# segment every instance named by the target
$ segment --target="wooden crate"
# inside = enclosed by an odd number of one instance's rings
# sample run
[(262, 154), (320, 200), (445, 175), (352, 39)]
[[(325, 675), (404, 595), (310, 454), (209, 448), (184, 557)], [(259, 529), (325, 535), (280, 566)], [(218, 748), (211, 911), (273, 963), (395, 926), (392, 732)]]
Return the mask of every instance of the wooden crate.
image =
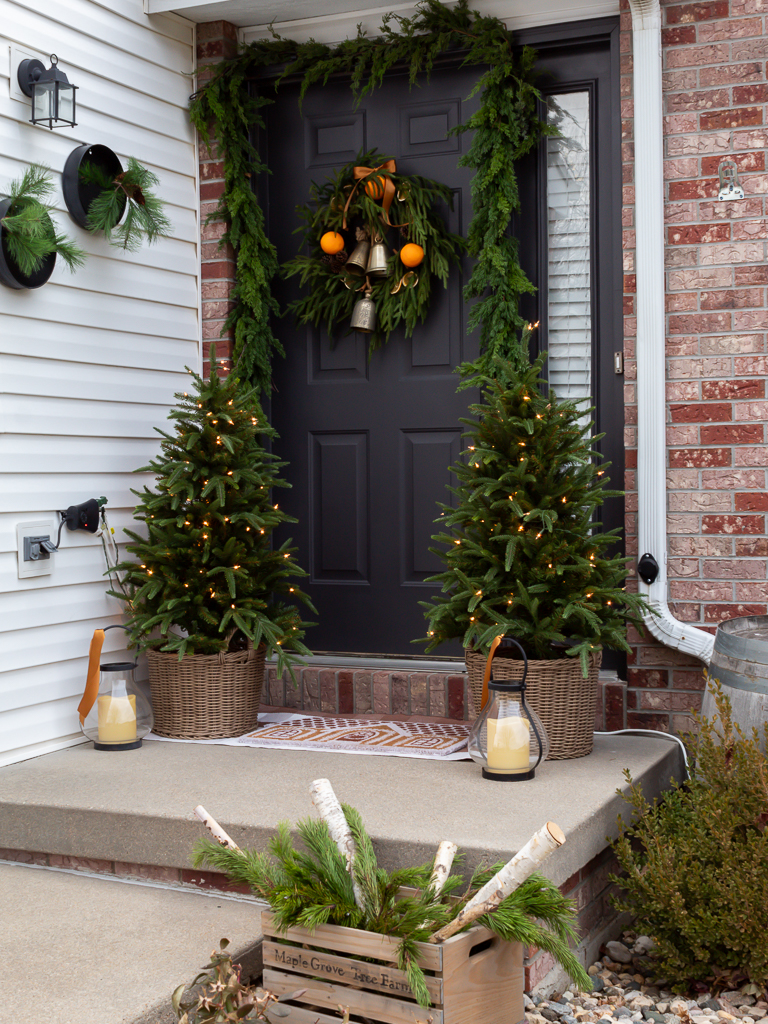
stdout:
[[(440, 944), (418, 943), (420, 965), (425, 971), (432, 1007), (420, 1007), (414, 999), (404, 973), (395, 967), (397, 938), (333, 925), (321, 925), (313, 933), (295, 926), (282, 935), (275, 930), (273, 913), (262, 911), (264, 972), (263, 987), (281, 998), (279, 1013), (289, 1010), (287, 1017), (269, 1013), (271, 1024), (340, 1024), (341, 1015), (348, 1006), (351, 1020), (400, 1024), (519, 1024), (524, 1021), (522, 946), (518, 943), (506, 943), (484, 927), (475, 927)], [(286, 996), (305, 988), (296, 999), (281, 1001)]]

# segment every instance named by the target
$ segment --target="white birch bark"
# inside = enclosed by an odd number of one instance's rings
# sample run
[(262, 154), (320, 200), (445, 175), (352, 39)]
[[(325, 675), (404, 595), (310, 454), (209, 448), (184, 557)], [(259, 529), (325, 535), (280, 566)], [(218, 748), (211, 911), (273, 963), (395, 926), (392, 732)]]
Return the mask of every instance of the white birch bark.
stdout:
[(565, 842), (565, 836), (559, 827), (553, 822), (549, 822), (535, 833), (528, 842), (465, 906), (455, 918), (430, 937), (429, 942), (442, 942), (483, 915), (496, 909), (501, 902), (527, 878), (538, 869), (547, 857)]
[(198, 805), (194, 810), (195, 815), (198, 817), (220, 845), (229, 849), (238, 850), (238, 846), (211, 815), (210, 816), (202, 805)]
[[(324, 778), (314, 780), (310, 787), (312, 801), (320, 816), (327, 824), (331, 838), (336, 844), (339, 851), (346, 861), (349, 874), (353, 875), (353, 865), (356, 851), (355, 844), (343, 811), (329, 780)], [(355, 902), (358, 907), (363, 909), (363, 900), (361, 891), (353, 876), (352, 881)]]
[(432, 873), (430, 878), (429, 887), (436, 898), (442, 890), (446, 880), (450, 873), (453, 861), (458, 848), (456, 844), (450, 841), (442, 841), (439, 845), (435, 858)]

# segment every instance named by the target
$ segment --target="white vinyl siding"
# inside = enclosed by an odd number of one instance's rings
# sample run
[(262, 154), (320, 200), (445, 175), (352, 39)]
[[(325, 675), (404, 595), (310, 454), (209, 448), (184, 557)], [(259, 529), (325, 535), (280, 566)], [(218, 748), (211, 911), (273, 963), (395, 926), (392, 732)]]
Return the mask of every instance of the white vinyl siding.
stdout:
[(561, 136), (547, 138), (548, 301), (548, 373), (550, 386), (560, 399), (581, 399), (592, 394), (592, 343), (590, 257), (591, 244), (590, 227), (589, 92), (580, 91), (548, 97), (548, 121), (559, 128)]
[[(121, 540), (125, 526), (133, 527), (134, 489), (144, 482), (132, 473), (158, 451), (157, 427), (164, 427), (174, 393), (187, 387), (186, 367), (200, 368), (198, 183), (196, 138), (188, 119), (188, 97), (193, 88), (195, 25), (175, 15), (145, 15), (142, 0), (4, 0), (0, 32), (0, 192), (33, 161), (50, 166), (56, 184), (54, 221), (90, 253), (85, 268), (71, 275), (59, 260), (51, 280), (39, 290), (18, 292), (0, 284), (0, 765), (81, 741), (76, 709), (84, 682), (90, 639), (95, 628), (120, 621), (121, 605), (108, 596), (100, 537), (63, 530), (61, 549), (51, 556), (51, 575), (21, 580), (17, 578), (16, 524), (43, 520), (58, 522), (57, 510), (105, 494), (110, 522)], [(171, 235), (136, 253), (123, 253), (73, 224), (62, 199), (60, 175), (69, 152), (85, 142), (113, 148), (123, 163), (132, 155), (156, 174), (172, 227)], [(18, 50), (46, 61), (53, 52), (77, 92), (77, 127), (53, 132), (29, 124), (30, 100), (20, 98), (15, 77)], [(111, 652), (125, 650), (121, 631), (110, 631), (104, 648)]]

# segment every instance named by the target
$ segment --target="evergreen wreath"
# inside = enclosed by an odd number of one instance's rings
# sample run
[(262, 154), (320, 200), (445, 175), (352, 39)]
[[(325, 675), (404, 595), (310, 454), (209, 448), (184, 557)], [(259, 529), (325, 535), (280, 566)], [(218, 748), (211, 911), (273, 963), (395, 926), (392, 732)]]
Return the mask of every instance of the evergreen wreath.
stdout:
[(269, 172), (251, 141), (253, 129), (265, 129), (261, 111), (270, 98), (249, 95), (248, 79), (260, 68), (283, 67), (278, 82), (287, 76), (300, 76), (302, 97), (311, 85), (324, 84), (335, 74), (349, 75), (353, 96), (358, 100), (380, 87), (388, 70), (406, 64), (412, 84), (420, 73), (429, 74), (438, 58), (453, 53), (463, 65), (486, 66), (473, 93), (480, 93), (480, 110), (456, 132), (475, 131), (473, 142), (461, 163), (477, 170), (472, 184), (473, 216), (468, 232), (468, 253), (478, 259), (465, 290), (466, 297), (479, 299), (470, 316), (470, 329), (480, 324), (484, 368), (492, 366), (492, 355), (500, 355), (524, 366), (528, 354), (520, 346), (519, 333), (524, 321), (519, 312), (520, 296), (534, 289), (519, 264), (516, 240), (510, 236), (510, 222), (520, 204), (514, 163), (537, 145), (541, 137), (557, 131), (539, 118), (539, 93), (534, 84), (535, 52), (526, 46), (518, 56), (512, 34), (499, 19), (472, 11), (464, 0), (449, 8), (436, 0), (423, 0), (413, 17), (385, 14), (378, 37), (367, 37), (360, 28), (356, 37), (332, 47), (310, 40), (302, 44), (279, 36), (251, 43), (234, 58), (203, 70), (211, 77), (192, 98), (190, 116), (210, 151), (223, 160), (224, 191), (208, 220), (223, 219), (228, 225), (219, 245), (233, 247), (237, 277), (231, 296), (233, 306), (222, 329), (222, 335), (232, 333), (238, 370), (260, 390), (270, 388), (272, 353), (285, 354), (271, 327), (270, 316), (279, 312), (270, 285), (278, 270), (275, 248), (266, 236), (264, 216), (253, 189), (258, 175)]
[[(332, 338), (342, 322), (347, 326), (355, 304), (364, 289), (376, 304), (376, 321), (371, 335), (370, 352), (387, 342), (391, 332), (404, 324), (406, 337), (410, 337), (418, 323), (423, 323), (428, 315), (434, 278), (446, 286), (451, 265), (459, 262), (466, 245), (461, 237), (449, 232), (433, 204), (440, 199), (452, 209), (452, 190), (438, 182), (415, 175), (405, 176), (395, 172), (395, 161), (373, 150), (362, 154), (323, 183), (312, 187), (312, 202), (297, 209), (304, 224), (304, 245), (311, 247), (311, 255), (300, 254), (282, 266), (286, 277), (299, 275), (301, 286), (309, 285), (308, 293), (287, 307), (300, 323), (324, 327)], [(388, 277), (353, 275), (343, 264), (358, 238), (390, 242), (393, 251), (387, 262)], [(329, 247), (344, 246), (334, 254), (323, 250), (327, 238)]]
[[(158, 185), (160, 179), (143, 165), (132, 157), (128, 157), (128, 169), (114, 176), (97, 164), (84, 161), (81, 165), (79, 173), (81, 179), (85, 184), (98, 186), (99, 192), (88, 206), (87, 229), (93, 233), (101, 230), (112, 246), (132, 252), (139, 251), (144, 241), (152, 245), (162, 234), (170, 231), (171, 223), (165, 213), (165, 204), (151, 189)], [(124, 214), (126, 219), (121, 223)]]

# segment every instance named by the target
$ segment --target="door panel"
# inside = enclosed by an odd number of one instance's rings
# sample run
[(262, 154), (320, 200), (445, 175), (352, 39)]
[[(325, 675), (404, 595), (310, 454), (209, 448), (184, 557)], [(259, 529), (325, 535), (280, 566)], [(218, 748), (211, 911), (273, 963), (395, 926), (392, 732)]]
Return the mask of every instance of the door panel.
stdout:
[[(477, 355), (476, 340), (468, 337), (459, 268), (451, 272), (449, 291), (437, 286), (427, 322), (408, 340), (400, 331), (368, 361), (368, 337), (341, 333), (333, 346), (323, 331), (298, 326), (286, 317), (277, 327), (288, 357), (275, 367), (276, 391), (272, 399), (272, 421), (280, 435), (274, 451), (288, 461), (292, 490), (280, 496), (281, 505), (300, 521), (288, 531), (299, 547), (299, 560), (311, 573), (308, 589), (317, 606), (319, 624), (308, 637), (313, 649), (391, 654), (419, 654), (410, 641), (425, 634), (426, 626), (418, 601), (437, 589), (423, 580), (440, 569), (440, 562), (428, 551), (440, 502), (448, 501), (449, 466), (461, 453), (459, 420), (472, 398), (466, 391), (457, 396), (456, 365)], [(456, 165), (468, 139), (447, 135), (449, 129), (466, 120), (478, 105), (463, 100), (476, 84), (479, 68), (440, 70), (411, 90), (404, 75), (392, 75), (385, 88), (350, 114), (349, 85), (339, 81), (308, 93), (299, 112), (296, 86), (280, 85), (276, 105), (267, 109), (267, 159), (272, 172), (268, 186), (268, 230), (282, 262), (294, 256), (299, 244), (295, 206), (308, 200), (311, 181), (320, 181), (368, 147), (395, 158), (399, 172), (437, 179), (452, 188), (455, 208), (440, 211), (451, 231), (466, 235), (471, 171)], [(300, 294), (294, 280), (278, 284), (282, 304)], [(440, 653), (459, 654), (459, 645)]]

